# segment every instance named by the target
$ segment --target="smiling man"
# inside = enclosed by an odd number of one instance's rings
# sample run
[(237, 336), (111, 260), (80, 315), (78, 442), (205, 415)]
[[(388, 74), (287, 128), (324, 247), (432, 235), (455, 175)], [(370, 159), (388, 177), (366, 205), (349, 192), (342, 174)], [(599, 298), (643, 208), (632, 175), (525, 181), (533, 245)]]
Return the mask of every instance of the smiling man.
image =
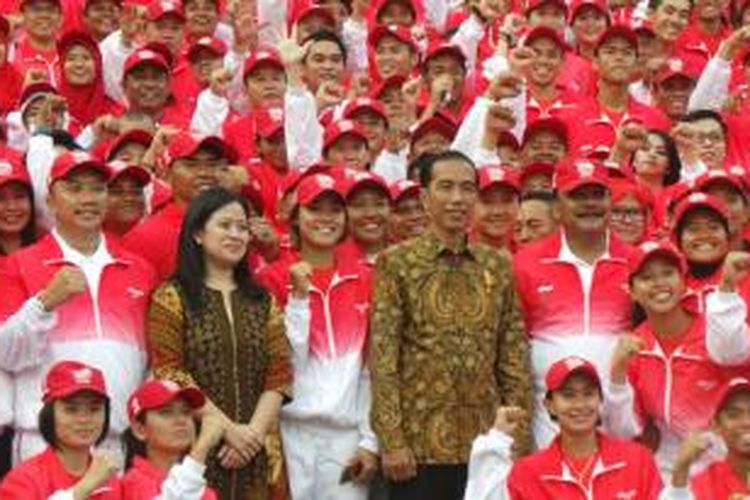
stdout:
[(531, 355), (536, 407), (534, 418), (534, 433), (537, 446), (546, 447), (557, 432), (543, 405), (545, 390), (544, 379), (550, 365), (568, 355), (576, 354), (596, 364), (601, 373), (607, 373), (610, 354), (619, 333), (630, 327), (630, 301), (627, 291), (627, 259), (630, 249), (611, 235), (608, 228), (611, 204), (607, 170), (600, 164), (587, 160), (573, 160), (560, 165), (554, 183), (558, 198), (554, 211), (562, 229), (552, 235), (522, 247), (514, 260), (515, 274), (528, 334), (531, 339)]
[[(431, 222), (426, 232), (382, 252), (377, 259), (371, 321), (370, 367), (372, 372), (373, 404), (371, 415), (372, 425), (380, 441), (383, 471), (389, 483), (390, 500), (458, 500), (463, 498), (467, 473), (466, 465), (472, 440), (491, 423), (496, 405), (509, 403), (531, 410), (526, 343), (511, 274), (511, 264), (506, 254), (484, 245), (468, 243), (468, 233), (478, 195), (478, 175), (471, 160), (454, 150), (428, 157), (421, 171), (422, 201)], [(520, 433), (525, 439), (527, 426), (523, 425)]]

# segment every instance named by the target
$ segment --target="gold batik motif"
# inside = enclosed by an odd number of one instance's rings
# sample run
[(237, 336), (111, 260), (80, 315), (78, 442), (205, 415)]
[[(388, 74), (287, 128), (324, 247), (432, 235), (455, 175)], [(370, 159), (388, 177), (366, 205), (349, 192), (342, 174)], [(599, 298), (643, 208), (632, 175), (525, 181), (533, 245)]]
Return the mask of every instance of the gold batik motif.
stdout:
[[(231, 304), (234, 323), (233, 329), (226, 313), (221, 292), (203, 287), (202, 296), (203, 311), (197, 315), (188, 314), (178, 284), (167, 282), (154, 293), (149, 313), (148, 338), (152, 366), (156, 377), (172, 380), (182, 385), (195, 385), (205, 392), (208, 398), (234, 421), (246, 423), (250, 421), (261, 394), (267, 390), (274, 390), (290, 397), (292, 377), (289, 346), (283, 329), (283, 315), (270, 298), (249, 299), (238, 292), (232, 293)], [(234, 471), (228, 471), (220, 467), (215, 460), (209, 460), (207, 474), (208, 483), (216, 489), (221, 499), (265, 500), (269, 498), (269, 478), (273, 473), (269, 466), (267, 453), (263, 451), (247, 467)]]
[[(466, 246), (454, 251), (445, 248), (433, 233), (424, 235), (385, 251), (377, 261), (371, 321), (370, 361), (373, 392), (372, 425), (386, 451), (409, 446), (420, 463), (467, 463), (472, 440), (491, 426), (498, 405), (516, 405), (531, 411), (531, 380), (528, 359), (528, 346), (518, 305), (508, 256), (486, 246)], [(529, 428), (526, 424), (518, 435), (523, 448), (528, 449), (530, 442)]]

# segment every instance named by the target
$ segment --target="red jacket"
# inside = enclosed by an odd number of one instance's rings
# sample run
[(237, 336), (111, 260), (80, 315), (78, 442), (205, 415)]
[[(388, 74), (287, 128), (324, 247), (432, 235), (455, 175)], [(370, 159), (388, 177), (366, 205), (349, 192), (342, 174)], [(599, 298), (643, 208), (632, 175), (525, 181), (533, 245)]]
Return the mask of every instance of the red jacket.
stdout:
[(507, 485), (510, 498), (514, 500), (573, 500), (577, 499), (596, 500), (624, 499), (635, 500), (653, 500), (658, 497), (662, 484), (656, 465), (650, 452), (641, 445), (600, 434), (598, 439), (599, 443), (599, 457), (594, 469), (588, 488), (576, 481), (565, 463), (559, 437), (547, 448), (517, 462), (511, 470)]
[(255, 117), (252, 115), (242, 116), (235, 113), (230, 113), (222, 128), (223, 139), (237, 151), (240, 164), (247, 164), (257, 155), (256, 140), (256, 130)]
[(725, 459), (712, 464), (706, 469), (692, 479), (690, 488), (695, 500), (703, 500), (728, 499), (733, 498), (734, 494), (750, 495), (750, 488), (744, 479), (737, 476)]
[(176, 268), (179, 236), (185, 212), (184, 208), (174, 202), (167, 205), (159, 211), (146, 219), (140, 224), (136, 226), (123, 237), (123, 243), (125, 247), (141, 256), (151, 263), (156, 272), (158, 281), (161, 282), (169, 278)]
[[(153, 465), (146, 460), (140, 457), (135, 457), (133, 461), (133, 465), (121, 479), (122, 495), (122, 500), (141, 500), (154, 499), (160, 496), (163, 482), (165, 481), (169, 472)], [(210, 488), (206, 486), (201, 497), (202, 500), (215, 500), (217, 497), (214, 491)]]
[(610, 234), (608, 255), (597, 262), (592, 283), (592, 290), (587, 296), (581, 285), (577, 270), (572, 264), (559, 259), (562, 242), (562, 231), (550, 236), (521, 248), (514, 257), (514, 271), (528, 333), (531, 338), (579, 335), (590, 333), (617, 334), (627, 330), (630, 324), (630, 298), (627, 288), (628, 277), (627, 258), (631, 248)]
[[(50, 447), (43, 452), (22, 463), (11, 470), (0, 485), (0, 497), (4, 500), (47, 500), (52, 494), (73, 488), (81, 478), (73, 475), (66, 471), (55, 451)], [(119, 500), (121, 497), (119, 480), (112, 478), (104, 486), (96, 490), (88, 498), (92, 500)]]

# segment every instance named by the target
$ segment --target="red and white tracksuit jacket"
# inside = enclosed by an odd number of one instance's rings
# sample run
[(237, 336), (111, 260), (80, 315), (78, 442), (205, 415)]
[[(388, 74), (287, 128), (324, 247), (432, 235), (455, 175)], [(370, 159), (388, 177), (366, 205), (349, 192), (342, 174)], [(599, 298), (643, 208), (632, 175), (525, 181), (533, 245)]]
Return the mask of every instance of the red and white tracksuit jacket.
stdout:
[[(0, 497), (4, 500), (74, 500), (73, 489), (81, 477), (74, 476), (66, 471), (62, 463), (53, 449), (49, 446), (46, 450), (13, 468), (0, 484)], [(92, 500), (121, 500), (121, 492), (119, 481), (113, 477), (105, 485), (95, 490), (88, 498)]]
[(713, 463), (702, 472), (692, 478), (689, 488), (679, 488), (667, 487), (658, 500), (720, 500), (738, 498), (746, 498), (750, 493), (750, 488), (745, 480), (737, 475), (726, 460), (721, 460)]
[(546, 392), (545, 377), (549, 367), (555, 362), (569, 355), (581, 356), (596, 365), (600, 373), (608, 373), (611, 354), (619, 334), (628, 331), (630, 324), (630, 297), (627, 290), (628, 278), (627, 257), (631, 248), (610, 235), (606, 254), (597, 260), (593, 266), (583, 266), (567, 247), (561, 231), (520, 249), (514, 256), (514, 274), (530, 343), (536, 405), (533, 428), (537, 446), (543, 447), (549, 444), (556, 434), (556, 429), (543, 405), (544, 396)]
[[(14, 415), (15, 427), (23, 433), (37, 434), (37, 416), (41, 406), (42, 381), (49, 366), (63, 359), (75, 360), (98, 367), (104, 374), (112, 404), (111, 431), (114, 435), (121, 433), (127, 426), (125, 403), (128, 397), (140, 384), (146, 373), (145, 326), (150, 294), (154, 286), (154, 274), (150, 265), (138, 256), (125, 250), (113, 239), (102, 235), (101, 246), (91, 259), (100, 258), (100, 277), (92, 283), (87, 277), (87, 291), (74, 296), (52, 312), (46, 312), (36, 297), (63, 266), (70, 265), (54, 234), (49, 234), (33, 245), (20, 250), (9, 257), (1, 277), (3, 296), (0, 307), (0, 368), (12, 372), (15, 378), (15, 402)], [(29, 455), (24, 451), (22, 458)]]
[[(663, 351), (655, 334), (648, 323), (643, 324), (633, 333), (644, 341), (644, 348), (629, 361), (627, 369), (627, 385), (610, 384), (606, 396), (604, 419), (606, 429), (614, 434), (628, 437), (640, 434), (647, 419), (651, 419), (660, 431), (660, 444), (656, 456), (663, 473), (668, 476), (681, 442), (690, 432), (708, 430), (722, 387), (733, 377), (747, 374), (750, 357), (750, 332), (745, 322), (747, 307), (743, 299), (737, 294), (714, 292), (707, 297), (706, 315), (697, 315), (676, 350), (668, 357)], [(697, 472), (707, 464), (702, 461), (692, 472)], [(708, 458), (717, 458), (715, 454)]]
[(465, 500), (606, 500), (614, 499), (655, 500), (662, 488), (662, 483), (654, 460), (649, 450), (639, 444), (615, 438), (602, 434), (598, 435), (599, 453), (588, 485), (580, 483), (566, 464), (559, 437), (548, 447), (513, 464), (511, 457), (513, 438), (493, 428), (489, 433), (480, 436), (475, 439), (470, 456), (469, 471)]
[(155, 466), (142, 457), (135, 457), (132, 466), (120, 480), (123, 500), (216, 500), (217, 496), (211, 488), (207, 487), (204, 475), (206, 467), (187, 456), (180, 463), (173, 466), (167, 471)]

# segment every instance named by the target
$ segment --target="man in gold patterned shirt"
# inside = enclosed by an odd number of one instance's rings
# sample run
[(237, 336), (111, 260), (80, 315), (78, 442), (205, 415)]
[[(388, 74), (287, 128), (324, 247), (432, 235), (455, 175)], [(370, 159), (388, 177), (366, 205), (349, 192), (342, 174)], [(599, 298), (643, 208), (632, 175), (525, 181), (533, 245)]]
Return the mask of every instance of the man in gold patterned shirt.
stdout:
[[(477, 175), (473, 163), (461, 153), (449, 151), (435, 156), (426, 162), (421, 172), (424, 205), (430, 216), (430, 227), (426, 234), (393, 247), (380, 256), (377, 262), (372, 310), (370, 362), (373, 392), (372, 425), (381, 443), (384, 475), (389, 482), (390, 500), (450, 500), (463, 498), (469, 452), (473, 439), (491, 425), (498, 405), (516, 405), (531, 410), (531, 392), (527, 345), (513, 281), (509, 255), (485, 246), (467, 243), (468, 231), (477, 194)], [(528, 425), (524, 425), (518, 443), (528, 443)]]

